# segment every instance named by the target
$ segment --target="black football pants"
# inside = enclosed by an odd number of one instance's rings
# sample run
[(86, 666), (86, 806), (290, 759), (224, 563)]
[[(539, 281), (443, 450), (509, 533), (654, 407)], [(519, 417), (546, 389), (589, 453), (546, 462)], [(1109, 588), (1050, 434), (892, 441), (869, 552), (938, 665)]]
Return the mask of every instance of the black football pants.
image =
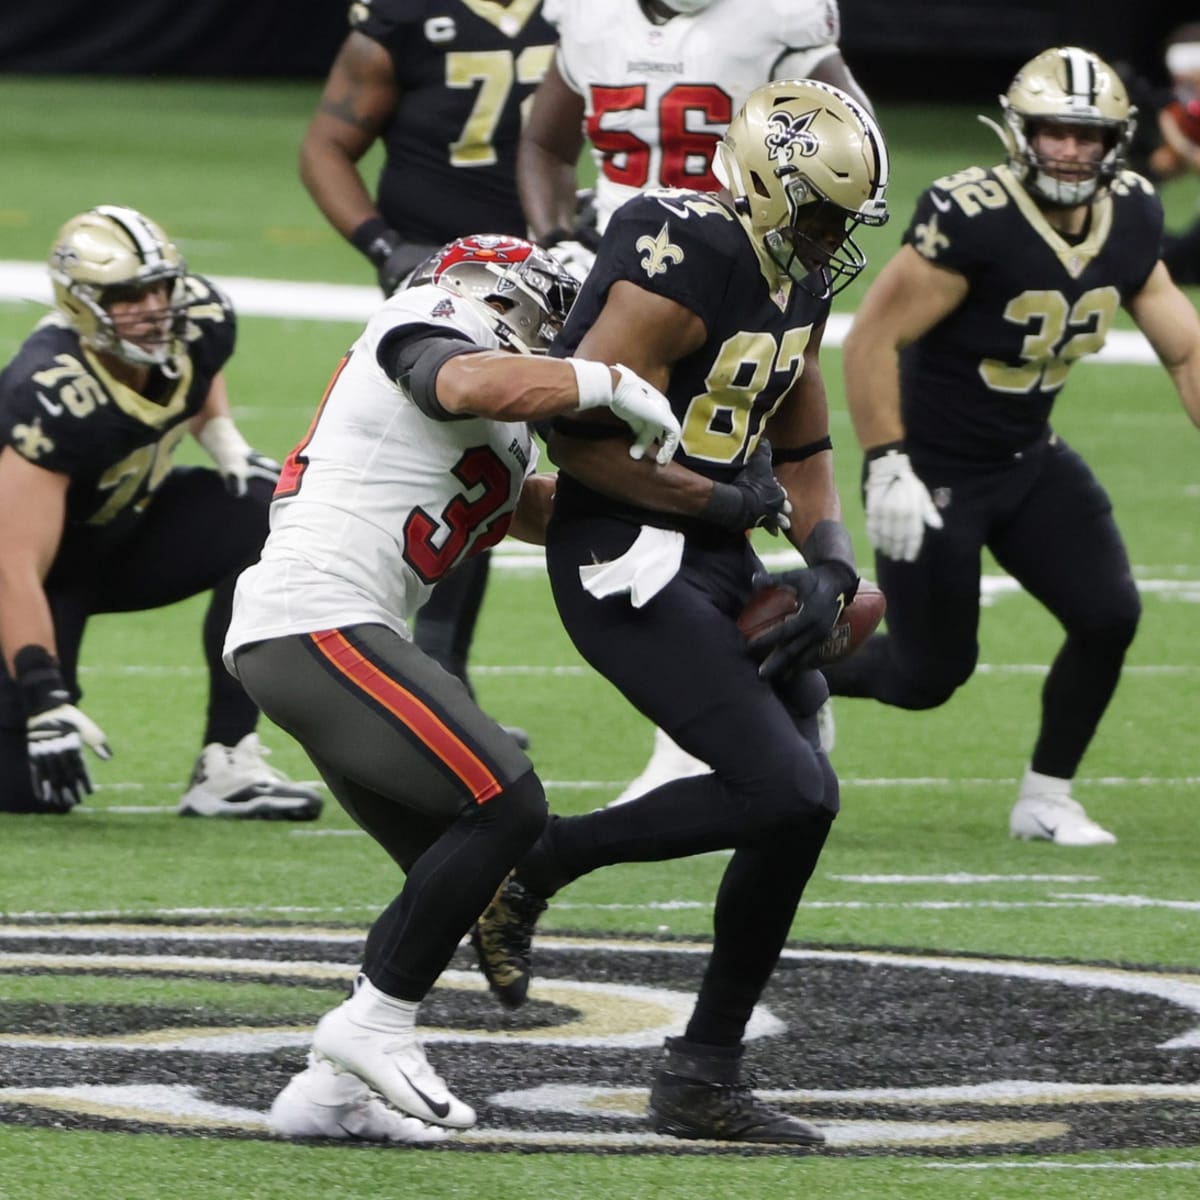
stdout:
[(521, 874), (533, 889), (547, 893), (584, 874), (610, 863), (666, 860), (719, 849), (734, 849), (715, 901), (713, 947), (687, 1037), (708, 1045), (736, 1045), (775, 965), (839, 804), (836, 776), (817, 744), (814, 715), (827, 694), (819, 674), (807, 671), (788, 684), (787, 700), (760, 679), (733, 620), (748, 596), (757, 560), (744, 536), (687, 551), (681, 572), (640, 610), (625, 595), (598, 600), (582, 589), (579, 566), (616, 558), (634, 541), (638, 528), (612, 519), (555, 515), (548, 532), (547, 555), (555, 602), (579, 653), (684, 749), (711, 764), (714, 773), (669, 783), (630, 803), (553, 821)]
[(940, 509), (945, 527), (927, 531), (920, 556), (911, 564), (876, 555), (877, 581), (887, 597), (887, 634), (877, 634), (852, 657), (824, 671), (833, 695), (863, 696), (912, 710), (939, 706), (972, 675), (977, 662), (982, 550), (987, 547), (1001, 566), (1058, 619), (1067, 634), (1043, 687), (1041, 726), (1031, 763), (1036, 772), (1071, 779), (1115, 690), (1140, 614), (1140, 601), (1109, 497), (1083, 459), (1056, 437), (1018, 459), (988, 465), (934, 465), (912, 452), (914, 467), (933, 495), (949, 499)]

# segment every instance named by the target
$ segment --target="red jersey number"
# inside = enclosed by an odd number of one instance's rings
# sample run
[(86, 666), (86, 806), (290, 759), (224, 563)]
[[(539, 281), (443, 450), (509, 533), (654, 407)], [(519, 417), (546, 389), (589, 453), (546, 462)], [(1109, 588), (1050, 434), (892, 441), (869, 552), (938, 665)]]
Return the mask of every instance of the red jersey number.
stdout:
[(662, 148), (659, 180), (650, 179), (651, 145), (628, 130), (605, 129), (601, 122), (612, 113), (646, 108), (646, 85), (592, 86), (592, 113), (587, 119), (587, 135), (602, 157), (602, 169), (606, 177), (617, 184), (640, 189), (651, 185), (714, 191), (720, 187), (710, 167), (720, 133), (689, 128), (689, 116), (696, 113), (702, 123), (726, 127), (732, 117), (732, 98), (714, 84), (678, 84), (669, 89), (658, 104), (658, 145)]
[[(467, 489), (474, 491), (482, 487), (482, 494), (474, 501), (461, 494), (451, 499), (436, 519), (420, 508), (414, 509), (404, 524), (405, 560), (424, 582), (433, 583), (448, 573), (459, 560), (496, 544), (505, 536), (511, 522), (511, 511), (495, 516), (508, 500), (511, 484), (509, 469), (489, 446), (479, 446), (467, 450), (452, 471)], [(445, 528), (449, 530), (439, 545), (435, 541)]]

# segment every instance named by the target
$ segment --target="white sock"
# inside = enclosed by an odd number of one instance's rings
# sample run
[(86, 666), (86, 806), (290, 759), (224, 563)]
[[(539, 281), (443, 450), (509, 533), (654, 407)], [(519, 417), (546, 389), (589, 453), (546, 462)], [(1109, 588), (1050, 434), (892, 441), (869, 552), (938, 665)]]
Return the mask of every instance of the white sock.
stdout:
[(414, 1030), (419, 1004), (390, 996), (377, 988), (366, 977), (361, 977), (353, 996), (344, 1002), (349, 1016), (356, 1024), (386, 1032), (406, 1033)]
[(1071, 795), (1071, 780), (1037, 773), (1030, 767), (1026, 772), (1021, 787), (1021, 798), (1035, 795), (1069, 799)]

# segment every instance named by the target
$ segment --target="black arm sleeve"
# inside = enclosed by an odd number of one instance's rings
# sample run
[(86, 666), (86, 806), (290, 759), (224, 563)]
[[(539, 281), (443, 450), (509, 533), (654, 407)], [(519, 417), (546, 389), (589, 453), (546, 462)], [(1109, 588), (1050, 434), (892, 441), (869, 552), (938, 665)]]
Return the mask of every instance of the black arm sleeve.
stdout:
[(380, 341), (376, 356), (382, 371), (407, 391), (420, 411), (434, 421), (470, 420), (471, 414), (448, 413), (439, 403), (436, 392), (436, 378), (439, 370), (448, 360), (461, 354), (482, 351), (482, 347), (442, 326), (418, 325), (403, 325), (391, 331)]

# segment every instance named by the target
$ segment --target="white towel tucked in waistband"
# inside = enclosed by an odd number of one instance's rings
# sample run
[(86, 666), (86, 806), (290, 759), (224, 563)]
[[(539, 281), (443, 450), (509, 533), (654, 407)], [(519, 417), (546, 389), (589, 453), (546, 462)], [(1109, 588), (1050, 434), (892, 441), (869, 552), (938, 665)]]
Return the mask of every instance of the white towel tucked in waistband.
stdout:
[(684, 545), (684, 535), (678, 531), (642, 526), (636, 540), (625, 553), (614, 561), (582, 566), (578, 569), (584, 589), (597, 598), (603, 598), (622, 593), (629, 593), (633, 607), (642, 607), (669, 583), (680, 570)]

